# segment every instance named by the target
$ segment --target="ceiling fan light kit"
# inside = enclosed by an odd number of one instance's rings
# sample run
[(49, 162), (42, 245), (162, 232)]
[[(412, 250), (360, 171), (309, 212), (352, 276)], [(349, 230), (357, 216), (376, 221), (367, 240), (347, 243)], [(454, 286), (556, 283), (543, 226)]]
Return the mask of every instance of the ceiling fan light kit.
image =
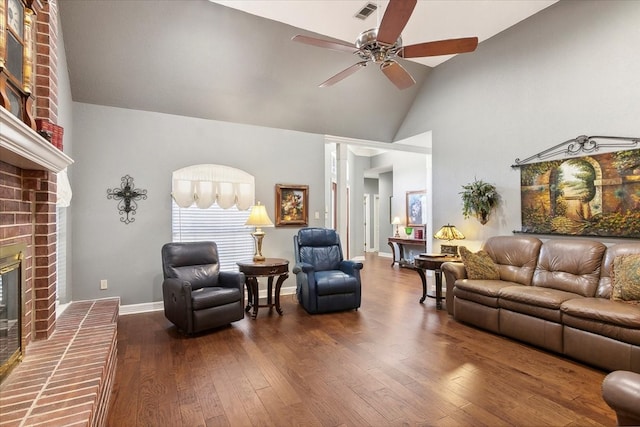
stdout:
[(317, 47), (325, 48), (358, 55), (363, 60), (331, 77), (318, 86), (327, 87), (335, 84), (371, 63), (379, 64), (380, 69), (387, 78), (399, 89), (405, 89), (414, 85), (415, 81), (412, 77), (396, 59), (401, 58), (412, 58), (455, 54), (471, 52), (477, 48), (478, 38), (474, 37), (427, 42), (403, 47), (401, 35), (417, 3), (417, 0), (390, 0), (379, 27), (362, 32), (358, 37), (354, 45), (342, 42), (335, 42), (302, 35), (295, 35), (291, 40)]

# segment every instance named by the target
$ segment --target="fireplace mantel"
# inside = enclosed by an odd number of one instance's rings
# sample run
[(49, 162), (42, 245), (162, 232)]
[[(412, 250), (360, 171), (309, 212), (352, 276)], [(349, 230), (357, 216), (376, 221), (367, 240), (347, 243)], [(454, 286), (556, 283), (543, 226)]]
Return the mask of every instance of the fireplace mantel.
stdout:
[(0, 106), (0, 158), (7, 163), (11, 164), (22, 169), (41, 170), (46, 170), (54, 172), (59, 172), (73, 163), (73, 160), (42, 137), (36, 132), (21, 121), (4, 108)]

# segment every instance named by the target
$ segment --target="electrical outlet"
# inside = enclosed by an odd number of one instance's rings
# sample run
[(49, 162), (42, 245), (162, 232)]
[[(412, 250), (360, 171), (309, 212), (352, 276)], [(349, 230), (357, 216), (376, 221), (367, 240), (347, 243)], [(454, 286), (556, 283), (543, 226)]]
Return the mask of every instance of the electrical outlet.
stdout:
[(102, 279), (101, 281), (100, 279), (100, 288), (101, 290), (105, 290), (108, 289), (108, 283), (106, 279)]

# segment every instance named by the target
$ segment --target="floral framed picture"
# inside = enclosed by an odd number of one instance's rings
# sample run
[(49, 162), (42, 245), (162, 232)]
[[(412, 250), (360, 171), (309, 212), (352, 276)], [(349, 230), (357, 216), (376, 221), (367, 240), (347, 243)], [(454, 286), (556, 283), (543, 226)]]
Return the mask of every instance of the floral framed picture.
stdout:
[(298, 185), (276, 184), (275, 190), (276, 194), (275, 212), (276, 226), (308, 226), (308, 185)]
[(406, 227), (416, 226), (425, 225), (427, 221), (426, 214), (426, 190), (420, 190), (418, 191), (406, 191)]

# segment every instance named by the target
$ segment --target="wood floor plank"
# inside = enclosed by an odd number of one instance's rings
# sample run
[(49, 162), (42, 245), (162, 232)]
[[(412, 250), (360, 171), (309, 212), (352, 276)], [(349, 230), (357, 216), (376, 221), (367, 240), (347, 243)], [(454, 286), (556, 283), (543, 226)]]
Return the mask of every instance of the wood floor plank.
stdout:
[(435, 301), (430, 297), (422, 304), (417, 303), (423, 292), (418, 275), (412, 271), (389, 266), (391, 260), (368, 253), (362, 273), (363, 298), (360, 310), (309, 316), (292, 294), (280, 298), (284, 313), (281, 317), (273, 310), (260, 310), (256, 320), (248, 317), (229, 326), (190, 337), (182, 336), (160, 312), (121, 316), (118, 322), (118, 364), (107, 425), (115, 427), (140, 426), (420, 426), (597, 426), (615, 425), (615, 415), (602, 399), (600, 385), (606, 373), (551, 353), (456, 322), (444, 311), (435, 309)]

